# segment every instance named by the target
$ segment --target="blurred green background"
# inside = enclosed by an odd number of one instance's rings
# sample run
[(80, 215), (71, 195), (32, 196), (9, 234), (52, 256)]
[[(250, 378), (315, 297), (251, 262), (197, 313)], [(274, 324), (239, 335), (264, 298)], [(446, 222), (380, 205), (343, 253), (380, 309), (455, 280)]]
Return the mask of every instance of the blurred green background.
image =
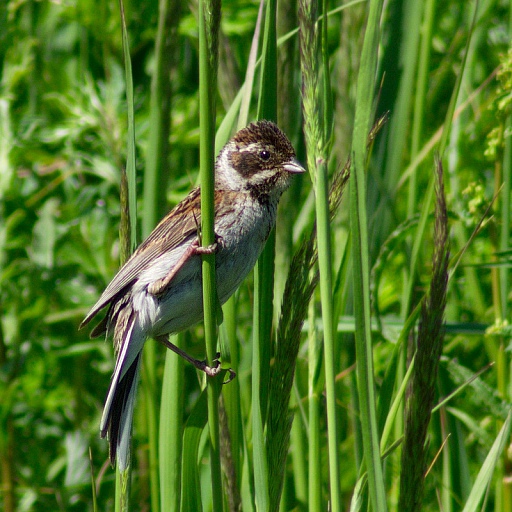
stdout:
[[(117, 2), (96, 0), (8, 0), (0, 4), (0, 449), (1, 471), (0, 500), (5, 510), (92, 510), (91, 469), (97, 484), (99, 510), (113, 510), (114, 475), (107, 462), (107, 442), (99, 438), (99, 418), (114, 362), (110, 341), (92, 340), (77, 326), (119, 267), (120, 176), (126, 160), (127, 112), (119, 7)], [(383, 12), (377, 84), (381, 82), (375, 116), (389, 111), (389, 119), (375, 141), (368, 168), (368, 211), (376, 382), (379, 389), (403, 323), (424, 294), (431, 276), (432, 224), (421, 237), (419, 259), (411, 270), (411, 250), (426, 189), (433, 174), (433, 156), (459, 72), (463, 76), (443, 161), (449, 214), (452, 257), (470, 243), (450, 283), (446, 314), (448, 325), (438, 386), (439, 397), (449, 394), (490, 363), (497, 363), (434, 417), (429, 439), (432, 459), (449, 432), (453, 451), (428, 477), (425, 510), (439, 510), (437, 490), (447, 487), (446, 474), (452, 477), (446, 502), (455, 511), (461, 507), (508, 410), (510, 398), (510, 212), (512, 55), (509, 51), (512, 6), (505, 1), (461, 2), (457, 0), (413, 2), (394, 0), (387, 3)], [(197, 2), (172, 3), (168, 18), (160, 20), (158, 1), (125, 2), (133, 70), (139, 211), (144, 211), (143, 191), (151, 122), (151, 85), (156, 68), (155, 43), (159, 21), (165, 25), (163, 48), (163, 93), (170, 105), (160, 106), (170, 122), (156, 208), (159, 217), (185, 196), (197, 181), (199, 132)], [(358, 437), (350, 276), (345, 278), (343, 264), (349, 228), (346, 199), (332, 225), (333, 263), (340, 306), (336, 368), (342, 496), (347, 509), (357, 480), (361, 451)], [(355, 86), (368, 7), (366, 2), (358, 2), (329, 16), (327, 42), (333, 127), (329, 150), (331, 175), (349, 157), (356, 95)], [(244, 82), (259, 4), (227, 0), (222, 5), (217, 116), (219, 125)], [(315, 220), (310, 181), (306, 176), (284, 198), (277, 237), (276, 310), (280, 303), (288, 264), (296, 243)], [(298, 39), (295, 32), (278, 50), (278, 122), (294, 142), (300, 160), (306, 162), (302, 131)], [(251, 287), (244, 283), (237, 297), (242, 411), (250, 417)], [(140, 397), (135, 427), (137, 471), (133, 486), (135, 509), (150, 510), (144, 397)], [(308, 510), (299, 488), (298, 451), (288, 461), (283, 510)], [(485, 510), (503, 510), (511, 462), (504, 454)], [(278, 36), (286, 35), (298, 26), (295, 0), (278, 2)], [(307, 336), (299, 355), (294, 401), (307, 400)], [(184, 406), (185, 417), (200, 392), (195, 371), (185, 367)], [(204, 356), (200, 325), (185, 336), (188, 348), (198, 357)], [(386, 478), (392, 504), (399, 471), (399, 458), (388, 461)], [(155, 372), (160, 390), (165, 350), (157, 346)], [(329, 494), (327, 477), (322, 479), (323, 504)], [(335, 1), (325, 3), (329, 11), (342, 5)], [(316, 296), (309, 320), (320, 307)], [(310, 325), (309, 339), (321, 339)], [(293, 444), (305, 433), (292, 433)], [(327, 428), (322, 414), (320, 432)]]

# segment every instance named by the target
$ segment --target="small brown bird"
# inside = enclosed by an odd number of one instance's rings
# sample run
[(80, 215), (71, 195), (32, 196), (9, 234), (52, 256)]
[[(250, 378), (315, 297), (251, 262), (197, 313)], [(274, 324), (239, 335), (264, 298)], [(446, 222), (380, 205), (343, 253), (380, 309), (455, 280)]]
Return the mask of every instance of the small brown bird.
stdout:
[(201, 248), (198, 234), (201, 216), (200, 205), (200, 189), (196, 188), (165, 217), (118, 272), (79, 327), (85, 326), (104, 307), (109, 306), (106, 316), (92, 331), (91, 336), (112, 335), (117, 358), (100, 425), (101, 437), (109, 436), (111, 465), (117, 461), (121, 470), (127, 469), (130, 458), (129, 450), (135, 398), (143, 346), (148, 337), (154, 337), (211, 376), (218, 370), (192, 358), (169, 342), (168, 335), (182, 331), (203, 319), (201, 264), (201, 254), (209, 250), (215, 250), (217, 293), (221, 305), (231, 296), (255, 264), (275, 223), (278, 201), (291, 182), (292, 174), (303, 173), (305, 169), (295, 160), (295, 151), (285, 134), (271, 121), (258, 121), (239, 131), (222, 149), (215, 163), (214, 227), (216, 242), (212, 248)]

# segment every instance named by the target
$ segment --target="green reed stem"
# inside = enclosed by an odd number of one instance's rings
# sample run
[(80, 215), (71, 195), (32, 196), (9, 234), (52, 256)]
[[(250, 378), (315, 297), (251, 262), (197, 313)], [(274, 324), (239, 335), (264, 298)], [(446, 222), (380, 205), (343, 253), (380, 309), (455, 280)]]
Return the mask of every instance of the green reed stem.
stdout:
[[(411, 161), (419, 154), (422, 138), (423, 126), (425, 122), (424, 114), (426, 99), (426, 94), (428, 83), (428, 73), (430, 61), (430, 55), (432, 44), (432, 34), (436, 0), (427, 0), (424, 4), (424, 13), (423, 17), (418, 66), (415, 86), (416, 92), (414, 98), (414, 103), (411, 136)], [(408, 206), (407, 213), (410, 218), (416, 213), (418, 196), (417, 183), (417, 173), (412, 173), (409, 181)]]
[[(119, 0), (125, 70), (126, 95), (128, 118), (127, 162), (126, 173), (122, 172), (121, 181), (121, 222), (120, 226), (121, 264), (125, 262), (136, 247), (137, 241), (136, 175), (135, 158), (135, 131), (134, 112), (133, 79), (129, 43), (123, 1)], [(124, 472), (119, 472), (119, 466), (116, 467), (116, 477), (115, 506), (116, 512), (129, 510), (130, 502), (131, 462)]]
[(158, 402), (159, 394), (157, 388), (156, 379), (157, 375), (156, 368), (156, 348), (154, 340), (149, 340), (145, 345), (143, 356), (142, 372), (143, 376), (143, 391), (146, 408), (144, 409), (147, 432), (148, 444), (148, 459), (149, 469), (148, 473), (150, 490), (151, 504), (151, 510), (159, 511), (160, 498), (159, 483), (158, 446)]
[[(252, 365), (252, 412), (254, 481), (256, 509), (261, 510), (270, 510), (272, 506), (269, 500), (268, 463), (264, 432), (267, 414), (272, 330), (275, 245), (275, 230), (273, 230), (255, 267), (254, 276), (253, 356)], [(260, 83), (260, 92), (258, 100), (257, 117), (276, 121), (277, 115), (277, 41), (276, 14), (277, 4), (275, 0), (267, 0), (265, 6)]]
[[(327, 160), (326, 154), (327, 134), (331, 130), (326, 125), (326, 119), (322, 115), (330, 104), (330, 87), (319, 88), (319, 71), (318, 33), (315, 25), (317, 16), (317, 2), (301, 1), (299, 5), (299, 19), (300, 29), (299, 34), (303, 88), (303, 102), (305, 134), (308, 157), (308, 165), (314, 186), (318, 245), (318, 260), (320, 276), (320, 287), (323, 333), (328, 433), (330, 504), (331, 510), (338, 511), (342, 509), (338, 452), (338, 426), (336, 416), (335, 361), (336, 350), (335, 341), (331, 259), (332, 255), (329, 213), (329, 194)], [(326, 44), (325, 32), (322, 34), (321, 43)], [(318, 90), (322, 90), (324, 95), (318, 98)], [(322, 55), (328, 50), (322, 46)], [(328, 74), (323, 78), (328, 81)], [(310, 360), (310, 365), (315, 363)]]
[(352, 151), (353, 155), (350, 178), (350, 220), (352, 240), (354, 307), (356, 326), (355, 334), (358, 389), (362, 435), (371, 505), (374, 510), (386, 512), (387, 506), (379, 444), (379, 437), (376, 414), (374, 373), (370, 315), (369, 256), (367, 216), (366, 206), (367, 190), (365, 170), (366, 166), (367, 147), (366, 143), (372, 117), (372, 108), (375, 91), (375, 80), (380, 32), (379, 22), (383, 4), (382, 0), (371, 0), (365, 33), (358, 77)]
[[(215, 243), (214, 222), (214, 166), (216, 85), (218, 52), (218, 33), (220, 22), (220, 0), (199, 0), (199, 65), (200, 145), (201, 205), (201, 231), (202, 245), (208, 247)], [(223, 508), (223, 497), (221, 471), (218, 400), (220, 392), (220, 383), (218, 379), (207, 378), (208, 408), (208, 419), (210, 438), (210, 458), (213, 512), (220, 512)], [(216, 315), (217, 301), (215, 263), (215, 254), (203, 255), (202, 271), (205, 335), (206, 351), (208, 363), (212, 365), (216, 357), (217, 336), (216, 331)]]
[[(180, 2), (175, 0), (159, 0), (158, 22), (155, 46), (155, 60), (151, 84), (148, 150), (144, 178), (144, 208), (142, 220), (142, 235), (146, 238), (166, 211), (166, 190), (170, 175), (168, 171), (168, 158), (170, 150), (171, 108), (171, 82), (169, 78), (169, 71), (174, 65), (175, 49), (175, 33), (180, 15)], [(151, 500), (151, 509), (158, 512), (158, 506), (162, 503), (162, 510), (171, 510), (167, 489), (174, 488), (169, 482), (159, 491), (159, 482), (166, 482), (165, 476), (174, 470), (173, 459), (159, 457), (159, 453), (173, 457), (173, 450), (180, 451), (181, 439), (179, 432), (171, 429), (174, 444), (170, 450), (160, 446), (160, 440), (168, 445), (169, 437), (163, 435), (158, 426), (158, 401), (156, 370), (156, 343), (147, 343), (145, 349), (143, 362), (146, 378), (142, 381), (147, 407)], [(166, 354), (166, 363), (164, 367), (164, 380), (162, 392), (170, 393), (174, 389), (180, 389), (180, 372), (167, 373), (173, 365), (168, 360), (170, 355)], [(168, 432), (168, 427), (178, 419), (177, 411), (172, 411), (172, 416), (167, 415), (166, 402), (162, 397), (160, 414), (165, 414), (160, 419), (159, 425), (166, 427), (163, 431)], [(172, 403), (181, 403), (179, 395), (175, 397), (169, 397)], [(177, 492), (178, 499), (174, 503), (179, 503), (179, 492)], [(169, 379), (175, 380), (171, 386)]]
[[(160, 410), (159, 440), (160, 482), (160, 509), (164, 511), (175, 512), (180, 511), (181, 489), (183, 417), (184, 399), (184, 359), (168, 349), (166, 355)], [(183, 334), (178, 334), (172, 342), (179, 347), (183, 347)]]

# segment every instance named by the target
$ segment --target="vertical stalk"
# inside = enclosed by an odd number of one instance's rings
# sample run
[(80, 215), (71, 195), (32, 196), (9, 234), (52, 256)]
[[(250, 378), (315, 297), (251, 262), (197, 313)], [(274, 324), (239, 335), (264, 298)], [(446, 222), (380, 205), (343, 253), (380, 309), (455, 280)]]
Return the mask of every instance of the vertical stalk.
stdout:
[[(505, 252), (510, 246), (510, 230), (511, 210), (510, 197), (512, 185), (511, 173), (512, 159), (512, 142), (510, 137), (506, 137), (504, 143), (504, 150), (502, 168), (502, 182), (503, 180), (501, 195), (501, 222), (500, 245), (500, 250)], [(508, 302), (510, 269), (506, 266), (502, 266), (500, 270), (501, 314), (503, 319), (507, 319), (509, 312)], [(511, 129), (512, 125), (512, 117), (506, 118), (505, 130)]]
[[(502, 169), (503, 189), (501, 192), (501, 220), (500, 248), (503, 252), (510, 247), (510, 234), (509, 229), (511, 220), (511, 207), (510, 203), (511, 185), (512, 147), (512, 142), (508, 136), (505, 141)], [(498, 351), (498, 389), (502, 397), (510, 401), (511, 394), (511, 368), (510, 357), (503, 339)], [(501, 320), (505, 321), (509, 320), (509, 313), (508, 298), (510, 291), (509, 281), (510, 271), (507, 267), (500, 268)], [(499, 501), (503, 510), (511, 509), (512, 505), (512, 486), (509, 476), (504, 469), (505, 463), (500, 468), (499, 474), (502, 478), (499, 488)], [(506, 129), (512, 128), (512, 117), (509, 116), (506, 121)], [(508, 456), (504, 453), (503, 457), (504, 461), (508, 460)]]
[[(426, 0), (424, 7), (424, 16), (423, 14), (421, 41), (419, 53), (419, 59), (416, 79), (411, 137), (411, 162), (419, 152), (422, 136), (426, 95), (428, 80), (428, 73), (430, 61), (430, 51), (432, 44), (432, 34), (436, 0)], [(409, 180), (408, 201), (407, 215), (411, 218), (416, 212), (418, 195), (417, 184), (417, 173), (413, 172)]]
[[(254, 322), (254, 341), (260, 353), (261, 360), (259, 368), (253, 368), (253, 379), (255, 370), (260, 374), (260, 386), (258, 390), (261, 402), (261, 421), (262, 429), (265, 424), (267, 406), (270, 369), (270, 364), (273, 310), (274, 270), (276, 235), (273, 229), (262, 253), (257, 263), (255, 271), (255, 307), (259, 309), (256, 313), (260, 320)], [(263, 36), (261, 73), (260, 78), (260, 92), (258, 100), (257, 113), (257, 119), (277, 120), (277, 47), (276, 16), (277, 4), (275, 0), (267, 0), (265, 7), (265, 18)]]
[[(136, 246), (137, 238), (136, 234), (137, 222), (136, 197), (135, 137), (134, 107), (133, 90), (133, 79), (128, 36), (123, 1), (119, 0), (121, 20), (124, 61), (125, 67), (126, 95), (128, 118), (128, 131), (126, 172), (122, 169), (121, 176), (120, 196), (121, 210), (120, 236), (121, 256), (121, 265), (125, 262)], [(116, 486), (115, 507), (116, 511), (122, 511), (129, 510), (131, 471), (131, 462), (124, 472), (120, 472), (116, 467)]]
[[(334, 511), (342, 510), (338, 453), (338, 441), (336, 413), (335, 378), (335, 357), (336, 353), (333, 312), (332, 277), (328, 179), (326, 149), (328, 128), (321, 113), (326, 110), (329, 103), (328, 96), (328, 89), (323, 89), (324, 95), (318, 98), (318, 78), (320, 71), (318, 52), (318, 34), (315, 26), (317, 14), (317, 2), (300, 1), (299, 9), (301, 64), (303, 87), (303, 104), (305, 124), (305, 135), (309, 170), (314, 184), (318, 247), (318, 259), (320, 278), (320, 289), (324, 344), (325, 379), (327, 410), (330, 491), (330, 508)], [(322, 54), (328, 48), (322, 47)], [(320, 40), (325, 44), (325, 36)], [(328, 75), (323, 78), (328, 81)]]
[[(130, 218), (129, 214), (130, 204), (128, 198), (128, 188), (129, 190), (127, 174), (124, 168), (121, 172), (120, 199), (121, 209), (120, 231), (121, 265), (127, 260), (130, 254)], [(118, 465), (116, 466), (115, 505), (116, 512), (123, 512), (129, 509), (129, 494), (131, 474), (131, 461), (125, 471), (121, 472)]]
[(157, 392), (156, 375), (156, 349), (154, 340), (148, 340), (145, 345), (142, 364), (143, 386), (145, 405), (145, 426), (147, 430), (148, 448), (148, 472), (151, 506), (151, 510), (155, 512), (159, 512), (159, 506), (160, 502), (159, 495), (159, 477), (158, 473), (159, 469), (158, 460), (158, 403), (159, 393)]
[[(501, 215), (501, 228), (499, 246), (501, 251), (507, 250), (510, 246), (511, 204), (510, 200), (512, 184), (511, 170), (512, 162), (512, 142), (510, 137), (506, 137), (504, 141), (502, 168)], [(495, 510), (505, 510), (512, 508), (512, 484), (509, 476), (510, 472), (506, 470), (508, 457), (505, 452), (502, 457), (503, 461), (499, 467)], [(510, 400), (511, 394), (511, 365), (510, 356), (502, 340), (498, 353), (498, 390), (503, 398)], [(499, 269), (501, 316), (500, 320), (509, 322), (509, 314), (510, 310), (508, 300), (510, 292), (510, 269), (504, 266)], [(509, 38), (512, 33), (512, 2), (509, 2), (509, 19), (508, 25)], [(512, 116), (508, 115), (505, 121), (504, 131), (510, 130), (512, 126)]]
[(151, 86), (148, 148), (144, 179), (144, 210), (142, 220), (142, 230), (143, 238), (147, 237), (161, 217), (165, 214), (166, 206), (165, 196), (169, 177), (168, 166), (168, 157), (170, 149), (169, 141), (171, 113), (171, 92), (170, 69), (173, 64), (173, 50), (176, 45), (171, 45), (179, 18), (180, 2), (173, 0), (159, 0), (159, 11), (158, 24), (155, 47), (155, 67), (152, 77)]
[[(129, 238), (121, 242), (122, 249), (121, 262), (123, 264), (135, 249), (137, 245), (137, 208), (136, 185), (135, 142), (134, 98), (133, 87), (133, 77), (131, 63), (130, 49), (123, 4), (123, 0), (119, 0), (122, 23), (123, 51), (124, 55), (127, 109), (128, 123), (127, 155), (126, 172), (126, 202), (124, 203), (127, 210), (127, 215), (125, 216), (126, 234)], [(123, 210), (121, 216), (123, 218)]]
[[(151, 82), (149, 135), (147, 157), (144, 178), (144, 209), (142, 219), (142, 232), (143, 238), (147, 237), (165, 212), (166, 207), (165, 196), (169, 178), (168, 165), (168, 157), (170, 149), (169, 139), (171, 124), (171, 92), (170, 71), (173, 63), (176, 45), (171, 45), (179, 19), (180, 2), (173, 0), (159, 0), (159, 12), (155, 48), (155, 64)], [(159, 487), (160, 476), (158, 471), (168, 472), (169, 460), (159, 458), (158, 400), (156, 370), (156, 343), (147, 343), (143, 354), (143, 369), (145, 377), (142, 382), (147, 410), (147, 423), (149, 450), (149, 472), (151, 495), (151, 509), (157, 512), (168, 487), (160, 492)], [(179, 372), (175, 372), (170, 376), (164, 373), (164, 379), (175, 378), (174, 386), (167, 383), (167, 389), (179, 388)], [(177, 417), (164, 417), (162, 423), (166, 425)], [(172, 403), (180, 403), (179, 397), (174, 397)], [(171, 368), (166, 357), (165, 369)], [(165, 403), (162, 398), (162, 409)]]
[[(392, 223), (397, 214), (396, 201), (398, 188), (397, 184), (404, 157), (404, 150), (407, 144), (414, 85), (414, 77), (418, 58), (420, 34), (419, 27), (423, 10), (423, 2), (398, 2), (399, 8), (388, 8), (386, 16), (388, 25), (393, 27), (392, 32), (396, 34), (385, 46), (382, 67), (386, 69), (380, 95), (379, 108), (391, 108), (392, 113), (386, 132), (386, 137), (381, 138), (381, 144), (386, 146), (386, 153), (382, 160), (382, 167), (380, 177), (382, 184), (376, 187), (369, 186), (370, 202), (374, 197), (378, 203), (372, 214), (373, 226), (371, 254), (376, 254), (382, 243), (392, 230)], [(388, 76), (393, 76), (398, 73), (397, 79), (387, 80)]]
[(328, 187), (327, 164), (326, 160), (318, 155), (317, 160), (317, 185), (315, 198), (316, 202), (316, 218), (318, 233), (318, 258), (320, 277), (320, 287), (322, 318), (324, 333), (324, 346), (325, 378), (327, 409), (329, 468), (329, 472), (331, 499), (331, 511), (341, 510), (341, 497), (338, 452), (338, 443), (336, 411), (335, 366), (335, 356), (336, 352), (333, 311), (331, 249), (330, 227), (328, 197)]
[[(214, 154), (215, 132), (215, 107), (219, 24), (220, 20), (220, 0), (199, 0), (199, 41), (200, 133), (201, 217), (201, 229), (202, 245), (206, 247), (215, 243), (214, 224)], [(210, 456), (213, 512), (220, 512), (223, 508), (223, 498), (221, 473), (218, 399), (220, 392), (220, 383), (218, 379), (207, 378), (208, 418), (210, 437)], [(206, 351), (208, 363), (213, 365), (216, 355), (216, 312), (217, 302), (215, 264), (215, 254), (205, 254), (203, 258), (202, 266), (204, 319)]]
[[(160, 510), (168, 512), (178, 512), (180, 508), (181, 493), (182, 451), (184, 392), (184, 359), (168, 349), (166, 355), (164, 375), (162, 386), (162, 394), (160, 412), (159, 439), (160, 481)], [(183, 347), (183, 334), (179, 334), (172, 343), (179, 347)]]
[(352, 160), (350, 179), (350, 220), (352, 240), (353, 277), (355, 322), (356, 356), (359, 402), (363, 444), (371, 503), (373, 509), (385, 512), (387, 508), (379, 443), (379, 437), (376, 416), (375, 391), (370, 314), (369, 274), (370, 274), (367, 216), (366, 206), (367, 192), (365, 169), (366, 155), (366, 142), (371, 122), (377, 64), (378, 47), (380, 36), (380, 18), (383, 4), (382, 0), (371, 0), (362, 51), (360, 68), (357, 81), (356, 109), (353, 135)]
[[(264, 430), (268, 400), (272, 330), (274, 269), (275, 249), (275, 230), (273, 230), (256, 265), (254, 275), (254, 286), (255, 292), (254, 303), (253, 336), (252, 387), (252, 415), (254, 474), (256, 505), (257, 510), (270, 510), (272, 506), (269, 499), (269, 492), (267, 450), (265, 443)], [(266, 0), (265, 5), (265, 17), (262, 50), (262, 59), (260, 81), (260, 91), (256, 117), (276, 120), (277, 114), (277, 57), (276, 12), (277, 4), (275, 0)]]
[(308, 510), (312, 512), (321, 512), (325, 507), (322, 502), (322, 468), (320, 424), (320, 397), (323, 390), (323, 380), (319, 374), (319, 370), (321, 366), (322, 352), (321, 343), (318, 339), (318, 334), (315, 327), (317, 318), (315, 311), (315, 305), (311, 302), (308, 313), (308, 320), (309, 324), (308, 335), (308, 442)]
[(311, 435), (308, 450), (309, 469), (308, 502), (308, 510), (311, 512), (320, 512), (324, 509), (322, 505), (321, 451), (319, 431), (320, 431), (320, 406), (318, 393), (309, 396), (309, 409), (308, 413), (309, 419), (309, 430)]
[[(305, 507), (307, 503), (308, 489), (307, 471), (306, 440), (304, 433), (304, 428), (299, 414), (296, 414), (291, 428), (290, 453), (292, 459), (294, 488), (296, 499), (301, 506)], [(297, 393), (292, 396), (292, 407), (299, 407)]]

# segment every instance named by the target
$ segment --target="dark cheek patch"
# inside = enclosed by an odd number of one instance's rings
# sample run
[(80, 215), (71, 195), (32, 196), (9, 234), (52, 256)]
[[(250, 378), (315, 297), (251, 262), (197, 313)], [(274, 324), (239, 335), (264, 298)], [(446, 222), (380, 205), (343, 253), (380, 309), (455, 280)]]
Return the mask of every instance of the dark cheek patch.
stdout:
[(254, 153), (248, 152), (240, 152), (236, 151), (231, 156), (231, 162), (233, 166), (238, 172), (241, 176), (249, 177), (261, 170), (260, 162), (258, 158)]

